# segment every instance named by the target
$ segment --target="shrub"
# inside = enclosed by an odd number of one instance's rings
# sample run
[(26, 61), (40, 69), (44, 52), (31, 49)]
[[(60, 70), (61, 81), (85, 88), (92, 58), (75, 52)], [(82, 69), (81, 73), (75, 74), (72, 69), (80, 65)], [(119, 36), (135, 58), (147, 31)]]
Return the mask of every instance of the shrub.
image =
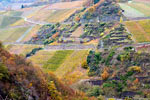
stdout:
[(113, 57), (115, 54), (115, 52), (113, 51), (111, 51), (106, 59), (105, 64), (106, 65), (110, 65), (110, 62)]
[(0, 64), (0, 80), (4, 79), (8, 79), (8, 70), (5, 65), (4, 66), (1, 62)]
[(141, 67), (137, 66), (131, 66), (133, 67), (129, 67), (128, 70), (129, 71), (141, 72), (142, 71)]
[(101, 93), (102, 95), (102, 91), (100, 87), (98, 86), (93, 86), (93, 89), (92, 87), (89, 91), (88, 89), (87, 95), (91, 97), (93, 96), (98, 97)]
[(104, 80), (108, 79), (109, 75), (109, 74), (105, 68), (104, 71), (101, 75), (102, 79)]
[(32, 56), (33, 55), (38, 51), (44, 49), (40, 47), (39, 48), (35, 48), (30, 52), (26, 54), (26, 58)]
[(83, 67), (81, 68), (87, 69), (88, 67), (88, 65), (86, 61), (84, 61), (81, 66)]
[(99, 100), (106, 100), (104, 96), (101, 95), (96, 98)]
[(48, 90), (50, 91), (48, 91), (51, 97), (51, 100), (63, 100), (60, 95), (60, 94), (57, 90), (55, 85), (53, 81), (49, 82)]

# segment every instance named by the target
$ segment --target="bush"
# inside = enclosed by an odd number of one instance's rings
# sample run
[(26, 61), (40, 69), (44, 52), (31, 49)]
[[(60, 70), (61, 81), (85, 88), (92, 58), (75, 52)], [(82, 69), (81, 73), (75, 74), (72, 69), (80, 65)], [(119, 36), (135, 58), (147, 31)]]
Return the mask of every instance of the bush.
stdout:
[(141, 67), (137, 66), (131, 66), (133, 67), (129, 67), (128, 70), (129, 71), (141, 72), (142, 71)]
[(26, 58), (32, 56), (33, 55), (38, 51), (44, 49), (40, 47), (38, 48), (34, 48), (31, 52), (26, 54)]
[(92, 88), (92, 85), (89, 83), (84, 82), (80, 82), (76, 84), (75, 83), (75, 88), (76, 88), (81, 91), (86, 92)]
[(6, 66), (4, 66), (1, 62), (0, 65), (0, 80), (4, 79), (8, 79), (8, 68), (7, 70)]
[(50, 44), (54, 42), (54, 39), (49, 39), (51, 40), (47, 39), (44, 41), (44, 45)]
[(99, 100), (106, 100), (104, 96), (101, 95), (96, 98)]
[(81, 68), (87, 69), (88, 67), (88, 65), (86, 61), (84, 61), (81, 66), (83, 67)]
[(93, 96), (97, 97), (102, 94), (102, 91), (100, 87), (98, 86), (93, 86), (93, 89), (92, 87), (89, 91), (88, 89), (87, 95), (91, 97)]
[(115, 54), (115, 52), (113, 51), (111, 51), (106, 59), (105, 64), (106, 65), (110, 65), (110, 62), (113, 57)]

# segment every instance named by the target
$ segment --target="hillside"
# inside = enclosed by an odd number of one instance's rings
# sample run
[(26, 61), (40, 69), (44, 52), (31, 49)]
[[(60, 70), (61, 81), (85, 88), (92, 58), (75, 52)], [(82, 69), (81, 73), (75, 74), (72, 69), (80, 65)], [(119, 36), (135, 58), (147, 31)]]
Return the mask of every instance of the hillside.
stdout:
[(4, 99), (29, 100), (34, 100), (32, 99), (39, 100), (65, 100), (90, 100), (90, 97), (89, 99), (83, 95), (82, 95), (79, 93), (75, 93), (75, 91), (63, 84), (53, 73), (49, 72), (48, 74), (44, 74), (41, 69), (37, 66), (34, 66), (30, 63), (32, 62), (27, 61), (24, 57), (16, 55), (13, 55), (6, 51), (1, 44), (0, 49), (0, 88), (0, 97), (2, 100)]
[[(2, 71), (0, 69), (0, 94), (3, 99), (22, 100), (149, 100), (150, 96), (150, 54), (150, 11), (150, 0), (41, 0), (35, 1), (29, 0), (33, 4), (27, 5), (23, 5), (18, 9), (12, 10), (10, 6), (6, 11), (0, 11), (0, 41), (2, 41), (4, 46), (1, 46), (0, 58)], [(16, 6), (14, 2), (10, 4)], [(25, 2), (24, 0), (19, 2)]]

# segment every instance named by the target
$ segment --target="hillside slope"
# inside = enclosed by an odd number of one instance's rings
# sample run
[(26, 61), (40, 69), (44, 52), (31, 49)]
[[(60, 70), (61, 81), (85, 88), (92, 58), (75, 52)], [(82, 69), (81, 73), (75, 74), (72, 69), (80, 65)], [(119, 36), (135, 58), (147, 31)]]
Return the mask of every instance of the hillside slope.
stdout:
[(82, 95), (78, 93), (77, 93), (69, 87), (65, 86), (60, 80), (55, 77), (55, 75), (50, 72), (48, 74), (44, 74), (37, 66), (34, 66), (28, 61), (23, 57), (17, 55), (13, 55), (8, 52), (3, 48), (2, 44), (0, 44), (0, 99), (2, 100), (6, 99), (9, 100), (13, 99), (14, 100), (84, 100), (90, 100), (90, 98), (87, 98)]

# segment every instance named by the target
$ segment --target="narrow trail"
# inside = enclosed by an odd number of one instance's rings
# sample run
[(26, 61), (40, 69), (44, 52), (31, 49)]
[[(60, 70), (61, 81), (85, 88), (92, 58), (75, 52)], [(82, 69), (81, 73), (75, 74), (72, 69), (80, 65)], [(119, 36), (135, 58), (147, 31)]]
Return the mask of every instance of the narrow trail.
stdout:
[(31, 31), (34, 26), (31, 26), (21, 37), (17, 40), (16, 41), (17, 43), (21, 42), (24, 37)]

